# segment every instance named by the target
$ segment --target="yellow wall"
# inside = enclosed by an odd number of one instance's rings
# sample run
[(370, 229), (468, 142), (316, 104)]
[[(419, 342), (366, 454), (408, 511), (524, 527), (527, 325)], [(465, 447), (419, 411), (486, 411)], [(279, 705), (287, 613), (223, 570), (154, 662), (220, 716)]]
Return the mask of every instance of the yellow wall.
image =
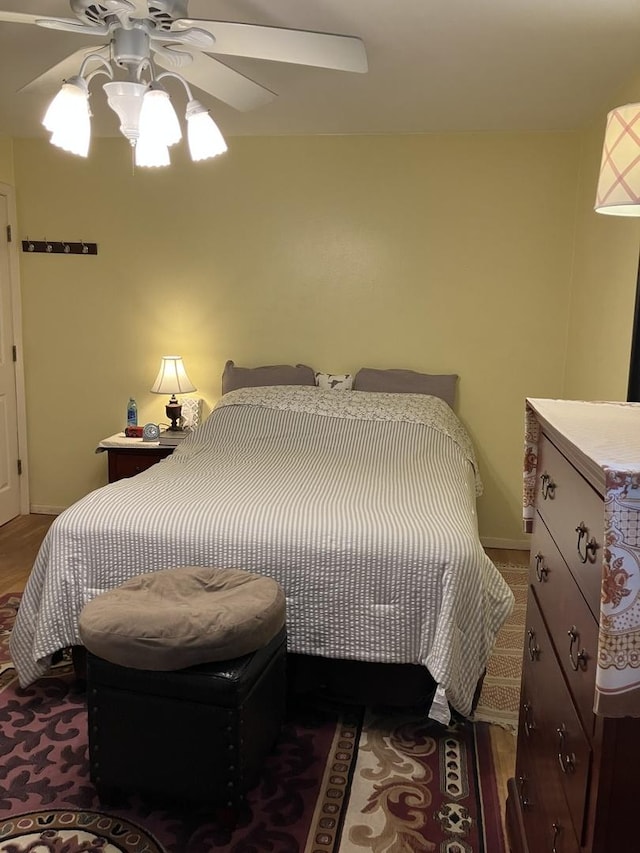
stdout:
[[(604, 113), (582, 136), (580, 177), (577, 201), (575, 256), (572, 274), (572, 289), (567, 342), (567, 360), (563, 396), (570, 399), (603, 400), (626, 400), (635, 300), (640, 238), (640, 223), (638, 219), (598, 214), (593, 210), (599, 171), (606, 120)], [(612, 102), (611, 107), (640, 99), (640, 81), (632, 81)]]
[(13, 143), (12, 139), (5, 137), (0, 137), (0, 182), (13, 185), (14, 181), (13, 164)]
[(475, 443), (486, 488), (479, 504), (481, 534), (496, 539), (522, 539), (520, 521), (523, 397), (560, 395), (562, 390), (580, 137), (572, 134), (463, 134), (423, 136), (234, 138), (222, 159), (194, 166), (175, 154), (171, 170), (133, 173), (125, 140), (97, 140), (87, 162), (65, 155), (42, 140), (16, 140), (15, 167), (21, 238), (97, 241), (99, 256), (21, 255), (32, 505), (64, 506), (106, 481), (106, 460), (92, 452), (99, 439), (122, 428), (128, 395), (137, 397), (141, 421), (163, 419), (164, 399), (148, 393), (163, 353), (182, 353), (190, 376), (210, 406), (219, 397), (221, 372), (228, 357), (243, 365), (301, 361), (326, 372), (356, 371), (360, 366), (399, 367), (460, 374), (458, 411)]

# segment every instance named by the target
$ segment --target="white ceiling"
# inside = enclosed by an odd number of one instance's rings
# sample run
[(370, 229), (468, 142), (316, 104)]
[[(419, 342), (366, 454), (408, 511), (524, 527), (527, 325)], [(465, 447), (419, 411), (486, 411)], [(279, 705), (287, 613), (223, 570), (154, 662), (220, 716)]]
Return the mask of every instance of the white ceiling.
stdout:
[[(636, 75), (640, 78), (640, 0), (190, 0), (189, 16), (288, 27), (359, 36), (366, 45), (369, 73), (361, 75), (265, 61), (221, 57), (225, 63), (279, 94), (275, 102), (242, 114), (208, 96), (202, 96), (225, 135), (366, 133), (412, 133), (445, 131), (568, 130), (580, 127), (604, 114), (616, 92)], [(49, 98), (17, 92), (21, 87), (73, 51), (93, 43), (82, 36), (27, 25), (0, 23), (0, 134), (15, 136), (45, 136), (39, 123)], [(51, 16), (71, 16), (67, 0), (0, 0), (1, 9)], [(99, 85), (93, 85), (92, 106), (95, 116), (94, 132), (118, 136), (117, 119), (106, 106)]]

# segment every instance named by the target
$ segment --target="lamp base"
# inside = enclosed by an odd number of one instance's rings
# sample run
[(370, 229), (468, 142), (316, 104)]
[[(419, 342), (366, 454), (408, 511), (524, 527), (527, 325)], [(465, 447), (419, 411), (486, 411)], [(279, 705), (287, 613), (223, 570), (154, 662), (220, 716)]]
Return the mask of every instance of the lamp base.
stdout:
[(181, 431), (181, 427), (179, 423), (182, 411), (182, 405), (177, 400), (173, 394), (169, 402), (165, 407), (166, 416), (171, 420), (171, 426), (168, 428), (172, 431)]

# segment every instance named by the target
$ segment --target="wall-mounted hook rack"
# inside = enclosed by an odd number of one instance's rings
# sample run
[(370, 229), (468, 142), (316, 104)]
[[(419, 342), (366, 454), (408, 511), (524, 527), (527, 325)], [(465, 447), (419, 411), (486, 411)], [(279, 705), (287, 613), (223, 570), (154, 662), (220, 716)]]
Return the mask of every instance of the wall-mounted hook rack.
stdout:
[(98, 252), (96, 243), (75, 242), (42, 240), (31, 240), (27, 239), (22, 241), (22, 252), (32, 253), (65, 254), (96, 255)]

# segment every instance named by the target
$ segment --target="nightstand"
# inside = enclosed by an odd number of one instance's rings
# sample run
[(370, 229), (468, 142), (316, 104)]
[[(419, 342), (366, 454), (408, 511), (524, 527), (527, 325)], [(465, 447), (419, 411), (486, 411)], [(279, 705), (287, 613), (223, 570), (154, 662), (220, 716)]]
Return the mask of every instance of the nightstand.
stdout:
[(166, 445), (160, 446), (158, 441), (152, 442), (145, 442), (140, 438), (128, 438), (121, 432), (100, 441), (95, 453), (106, 452), (108, 457), (108, 483), (133, 476), (145, 470), (173, 453), (175, 447)]

